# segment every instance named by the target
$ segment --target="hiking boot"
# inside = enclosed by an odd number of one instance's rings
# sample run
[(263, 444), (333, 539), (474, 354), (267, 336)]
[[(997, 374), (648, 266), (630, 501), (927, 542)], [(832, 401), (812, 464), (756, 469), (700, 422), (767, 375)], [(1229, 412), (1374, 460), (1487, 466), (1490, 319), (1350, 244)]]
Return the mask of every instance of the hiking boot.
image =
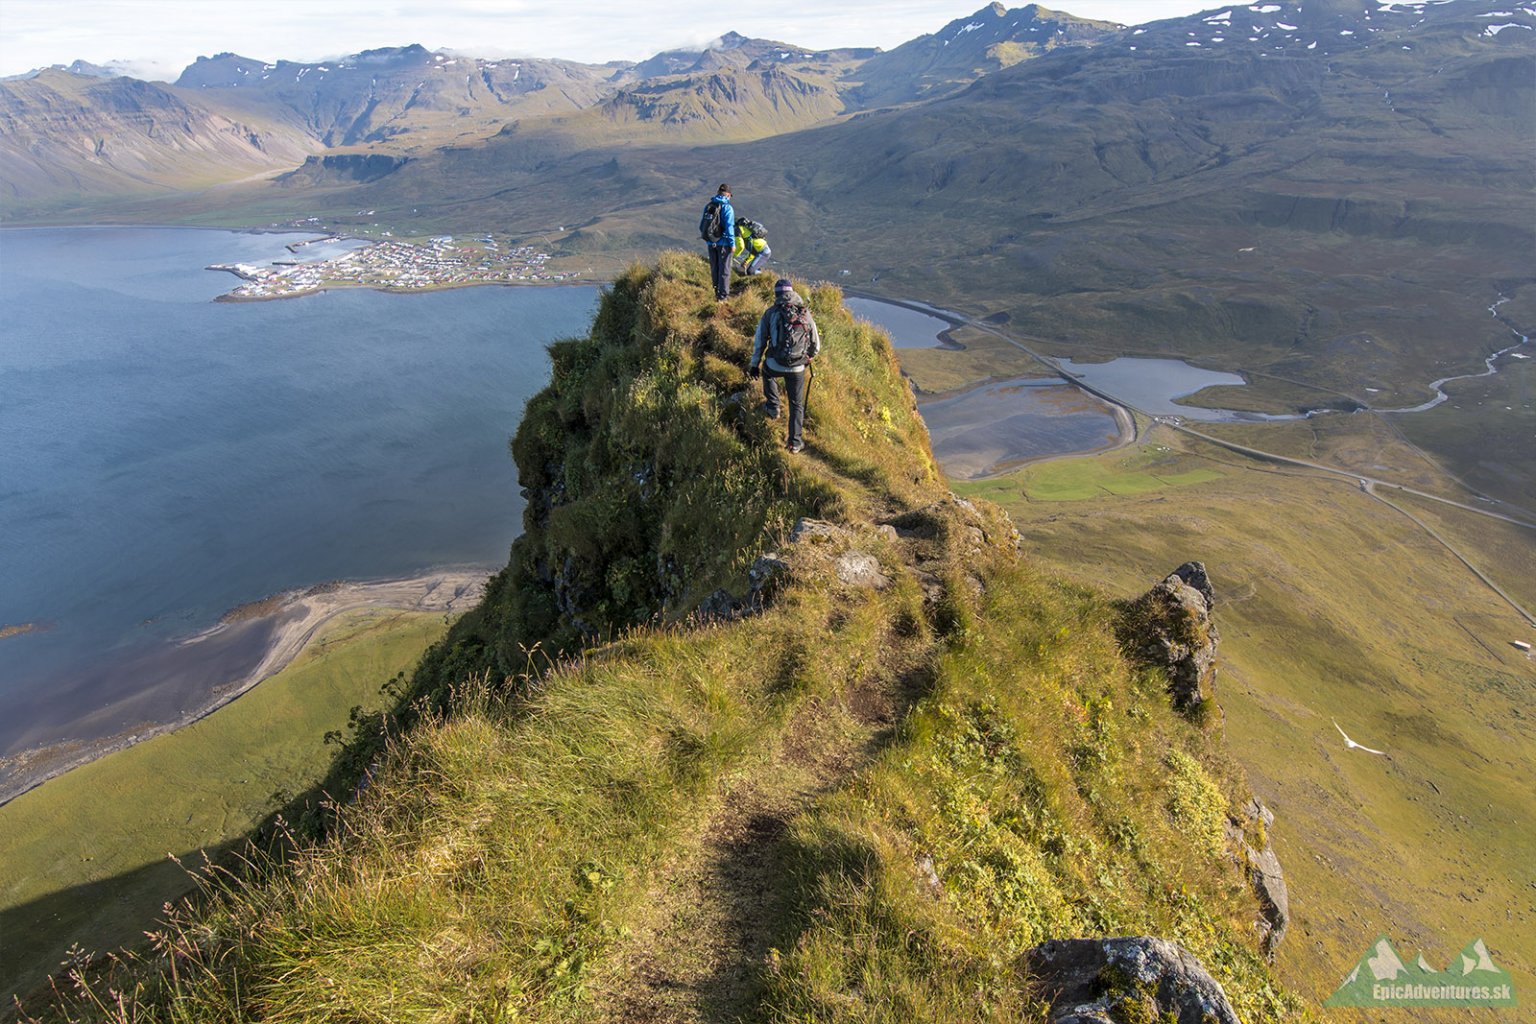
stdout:
[(779, 416), (779, 410), (777, 407), (765, 402), (759, 406), (761, 412), (769, 419), (776, 420)]
[(790, 454), (797, 454), (803, 451), (805, 446), (803, 442), (791, 442), (787, 444), (787, 449)]

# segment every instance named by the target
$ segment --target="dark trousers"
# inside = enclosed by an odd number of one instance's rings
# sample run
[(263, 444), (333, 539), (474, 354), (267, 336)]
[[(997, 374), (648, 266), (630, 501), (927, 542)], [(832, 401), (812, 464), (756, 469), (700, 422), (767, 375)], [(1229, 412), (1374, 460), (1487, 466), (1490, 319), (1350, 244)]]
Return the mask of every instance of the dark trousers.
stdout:
[(802, 434), (805, 409), (808, 369), (798, 373), (779, 373), (764, 366), (762, 372), (763, 390), (765, 398), (765, 411), (771, 418), (777, 418), (780, 409), (779, 380), (783, 380), (788, 403), (788, 443), (792, 446), (803, 444)]
[(730, 244), (723, 245), (709, 245), (708, 250), (711, 269), (711, 275), (717, 298), (723, 300), (728, 298), (731, 278), (731, 259), (733, 250)]

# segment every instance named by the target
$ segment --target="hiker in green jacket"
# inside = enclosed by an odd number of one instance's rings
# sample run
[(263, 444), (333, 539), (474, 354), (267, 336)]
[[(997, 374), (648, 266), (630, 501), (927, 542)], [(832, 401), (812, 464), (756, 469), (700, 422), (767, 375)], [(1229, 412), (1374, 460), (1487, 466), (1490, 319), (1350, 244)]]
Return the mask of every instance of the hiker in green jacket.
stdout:
[(733, 266), (737, 271), (752, 276), (762, 273), (766, 270), (766, 263), (772, 252), (767, 242), (765, 228), (760, 222), (744, 217), (736, 217), (733, 253)]
[(820, 352), (819, 332), (808, 307), (787, 279), (780, 279), (775, 286), (775, 302), (764, 313), (757, 327), (747, 373), (754, 379), (761, 377), (765, 400), (761, 409), (770, 419), (777, 419), (780, 411), (779, 381), (783, 380), (789, 407), (787, 445), (790, 453), (803, 451), (803, 426), (811, 363)]

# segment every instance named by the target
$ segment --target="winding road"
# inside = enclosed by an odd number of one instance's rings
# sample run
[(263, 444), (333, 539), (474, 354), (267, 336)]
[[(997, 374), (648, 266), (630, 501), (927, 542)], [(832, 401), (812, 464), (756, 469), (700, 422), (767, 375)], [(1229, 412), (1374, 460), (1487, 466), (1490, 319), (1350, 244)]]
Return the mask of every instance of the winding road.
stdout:
[(1270, 452), (1218, 438), (1187, 426), (1177, 417), (1155, 416), (1093, 386), (1059, 366), (1056, 360), (1032, 348), (993, 325), (954, 311), (925, 304), (880, 298), (885, 302), (943, 318), (988, 334), (1021, 351), (1055, 374), (1108, 403), (1117, 410), (1117, 419), (1130, 424), (1130, 437), (1122, 439), (1117, 448), (1139, 439), (1136, 417), (1129, 413), (1139, 413), (1162, 425), (1244, 456), (1306, 469), (1347, 479), (1359, 486), (1361, 491), (1407, 518), (1442, 546), (1529, 624), (1536, 628), (1536, 617), (1495, 582), (1448, 539), (1411, 512), (1377, 493), (1377, 488), (1388, 488), (1527, 529), (1536, 530), (1536, 522), (1458, 501), (1337, 467)]

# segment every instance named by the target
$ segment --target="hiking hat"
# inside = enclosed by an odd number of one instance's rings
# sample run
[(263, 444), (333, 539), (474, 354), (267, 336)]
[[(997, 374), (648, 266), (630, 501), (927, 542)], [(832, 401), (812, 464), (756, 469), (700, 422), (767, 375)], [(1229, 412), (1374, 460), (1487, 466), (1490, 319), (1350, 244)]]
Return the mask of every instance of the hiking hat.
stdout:
[(774, 289), (776, 297), (785, 295), (793, 291), (793, 284), (787, 279), (779, 279), (775, 284)]

